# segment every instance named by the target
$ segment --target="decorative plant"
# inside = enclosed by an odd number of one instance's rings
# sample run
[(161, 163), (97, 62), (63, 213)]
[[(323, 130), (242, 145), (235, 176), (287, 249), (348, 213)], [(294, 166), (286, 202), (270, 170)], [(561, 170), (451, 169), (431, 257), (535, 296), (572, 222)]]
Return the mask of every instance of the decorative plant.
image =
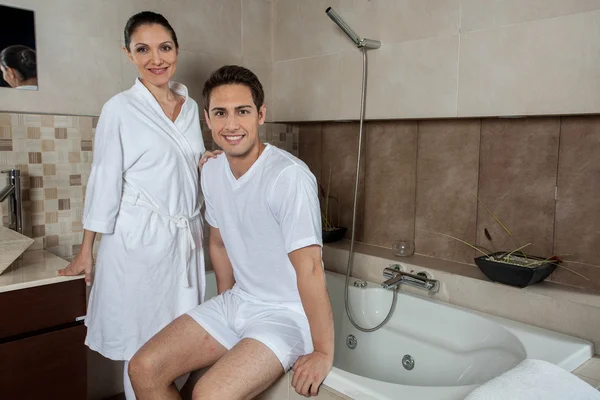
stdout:
[[(566, 256), (570, 256), (570, 254), (558, 255), (554, 255), (545, 259), (528, 255), (523, 250), (533, 243), (528, 243), (524, 245), (520, 245), (514, 235), (486, 205), (481, 201), (477, 195), (473, 194), (479, 203), (502, 228), (507, 233), (515, 247), (510, 251), (493, 251), (483, 246), (471, 243), (448, 234), (433, 231), (421, 230), (422, 231), (441, 235), (457, 241), (472, 248), (485, 256), (487, 261), (508, 264), (528, 268), (535, 268), (545, 264), (555, 265), (583, 278), (589, 281), (589, 278), (560, 263), (567, 263), (589, 265), (584, 263), (565, 259)], [(487, 228), (484, 228), (484, 235), (491, 246), (495, 246), (492, 238)]]
[[(327, 184), (327, 188), (325, 190), (319, 183), (319, 188), (321, 200), (321, 207), (322, 229), (324, 231), (332, 231), (340, 228), (339, 224), (340, 208), (339, 200), (335, 197), (331, 195), (331, 178), (332, 172), (330, 167)], [(335, 205), (336, 211), (336, 222), (333, 218), (333, 214), (331, 210)]]

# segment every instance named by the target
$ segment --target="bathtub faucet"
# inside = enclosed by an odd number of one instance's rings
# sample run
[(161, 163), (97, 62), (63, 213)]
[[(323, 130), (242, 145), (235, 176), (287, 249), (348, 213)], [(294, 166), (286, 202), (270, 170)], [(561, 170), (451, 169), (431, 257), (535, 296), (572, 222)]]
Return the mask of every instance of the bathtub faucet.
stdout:
[(431, 294), (437, 293), (439, 290), (439, 281), (434, 279), (430, 279), (425, 272), (420, 272), (416, 274), (413, 274), (401, 271), (400, 266), (396, 264), (384, 269), (383, 275), (386, 280), (381, 284), (384, 289), (394, 289), (401, 284), (406, 284), (420, 289), (427, 290)]

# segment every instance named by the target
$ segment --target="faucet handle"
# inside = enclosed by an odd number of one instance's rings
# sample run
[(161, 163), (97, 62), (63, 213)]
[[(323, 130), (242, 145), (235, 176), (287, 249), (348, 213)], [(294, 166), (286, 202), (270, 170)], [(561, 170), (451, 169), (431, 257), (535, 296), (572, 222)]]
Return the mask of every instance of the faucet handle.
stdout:
[(388, 268), (398, 271), (402, 271), (402, 266), (399, 264), (390, 264)]

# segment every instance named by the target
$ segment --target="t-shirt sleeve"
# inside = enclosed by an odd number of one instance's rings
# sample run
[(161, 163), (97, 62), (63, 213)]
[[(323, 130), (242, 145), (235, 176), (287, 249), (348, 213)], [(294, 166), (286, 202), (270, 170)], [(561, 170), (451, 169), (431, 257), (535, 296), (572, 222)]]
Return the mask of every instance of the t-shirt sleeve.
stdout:
[(270, 196), (270, 208), (279, 224), (288, 254), (296, 250), (313, 245), (322, 246), (322, 236), (320, 212), (316, 180), (314, 176), (300, 166), (290, 166), (281, 172), (272, 189)]
[(211, 200), (211, 195), (210, 191), (207, 187), (206, 181), (208, 180), (206, 169), (207, 171), (206, 165), (202, 168), (201, 177), (201, 183), (202, 193), (204, 198), (205, 208), (205, 219), (209, 225), (215, 228), (218, 228), (213, 206)]

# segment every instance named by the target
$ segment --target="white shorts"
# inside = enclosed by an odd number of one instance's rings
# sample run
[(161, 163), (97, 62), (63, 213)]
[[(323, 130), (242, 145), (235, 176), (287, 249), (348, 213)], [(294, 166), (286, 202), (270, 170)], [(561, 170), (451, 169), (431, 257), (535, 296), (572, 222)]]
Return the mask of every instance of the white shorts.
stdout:
[(281, 304), (264, 302), (235, 287), (203, 303), (187, 313), (192, 318), (206, 330), (212, 337), (229, 350), (244, 338), (251, 338), (259, 341), (265, 345), (277, 356), (285, 371), (289, 370), (299, 357), (313, 352), (313, 346), (309, 323), (305, 315)]

